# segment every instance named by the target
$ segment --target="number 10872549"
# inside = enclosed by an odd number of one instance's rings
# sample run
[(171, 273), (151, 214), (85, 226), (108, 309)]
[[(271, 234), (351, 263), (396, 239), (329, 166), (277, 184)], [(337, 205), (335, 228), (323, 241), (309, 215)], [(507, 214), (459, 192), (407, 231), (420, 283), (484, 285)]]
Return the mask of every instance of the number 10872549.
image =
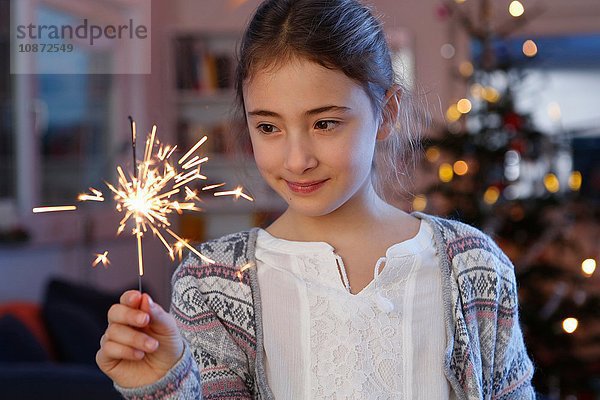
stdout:
[(74, 48), (73, 44), (58, 44), (36, 43), (32, 44), (29, 43), (25, 44), (18, 44), (18, 51), (21, 53), (58, 53), (60, 52), (64, 53), (68, 53), (73, 52)]

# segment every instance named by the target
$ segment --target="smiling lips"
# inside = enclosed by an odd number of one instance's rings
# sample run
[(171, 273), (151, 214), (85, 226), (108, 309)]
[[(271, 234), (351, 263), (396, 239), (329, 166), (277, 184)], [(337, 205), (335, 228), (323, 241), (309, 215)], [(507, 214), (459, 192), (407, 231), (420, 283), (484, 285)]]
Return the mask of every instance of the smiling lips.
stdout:
[(293, 192), (301, 194), (308, 194), (313, 192), (317, 190), (323, 186), (328, 179), (324, 179), (326, 180), (307, 182), (291, 182), (286, 180), (287, 185)]

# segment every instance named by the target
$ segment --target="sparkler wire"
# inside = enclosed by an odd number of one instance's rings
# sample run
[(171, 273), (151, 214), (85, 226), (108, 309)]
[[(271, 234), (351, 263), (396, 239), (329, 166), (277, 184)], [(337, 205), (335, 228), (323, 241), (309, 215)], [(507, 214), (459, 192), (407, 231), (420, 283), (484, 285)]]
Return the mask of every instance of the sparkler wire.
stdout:
[[(137, 241), (138, 263), (138, 287), (140, 294), (142, 291), (142, 276), (144, 272), (143, 267), (142, 238), (142, 234), (140, 229), (139, 218), (136, 217), (136, 233)], [(132, 117), (128, 116), (130, 123), (132, 138), (132, 145), (133, 167), (134, 184), (139, 185), (137, 170), (136, 145), (136, 124)]]

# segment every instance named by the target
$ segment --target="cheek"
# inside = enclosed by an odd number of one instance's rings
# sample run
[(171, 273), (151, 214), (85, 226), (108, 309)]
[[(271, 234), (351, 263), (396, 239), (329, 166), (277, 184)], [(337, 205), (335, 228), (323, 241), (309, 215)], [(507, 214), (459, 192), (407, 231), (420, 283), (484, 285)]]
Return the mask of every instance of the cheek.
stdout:
[(277, 152), (269, 146), (254, 140), (252, 140), (252, 145), (254, 157), (257, 166), (261, 174), (267, 173), (272, 170), (276, 166), (277, 162)]
[(339, 149), (336, 153), (336, 158), (338, 159), (339, 165), (343, 164), (357, 173), (360, 171), (366, 171), (371, 169), (372, 162), (375, 148), (375, 137), (367, 132), (368, 127), (363, 127), (359, 134), (355, 135), (353, 139), (348, 141), (338, 148)]

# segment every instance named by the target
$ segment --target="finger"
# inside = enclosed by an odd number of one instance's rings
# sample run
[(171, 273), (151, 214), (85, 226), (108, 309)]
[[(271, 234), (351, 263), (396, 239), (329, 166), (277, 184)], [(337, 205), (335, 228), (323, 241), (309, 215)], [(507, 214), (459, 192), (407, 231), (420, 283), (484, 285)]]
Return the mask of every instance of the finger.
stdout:
[(133, 308), (139, 308), (142, 296), (140, 292), (136, 290), (130, 290), (123, 293), (120, 298), (120, 303), (124, 305), (126, 305)]
[(112, 341), (107, 341), (97, 353), (96, 357), (96, 361), (99, 366), (106, 365), (115, 361), (116, 360), (130, 360), (135, 361), (140, 360), (146, 355), (143, 351)]
[(134, 309), (122, 304), (115, 304), (108, 310), (108, 320), (109, 324), (117, 323), (118, 324), (129, 325), (138, 327), (142, 327), (146, 326), (150, 322), (150, 318), (149, 314), (136, 308)]
[(125, 325), (117, 324), (111, 324), (108, 328), (105, 334), (106, 338), (104, 343), (114, 342), (136, 349), (147, 352), (152, 352), (156, 350), (159, 344), (157, 340), (144, 333)]

